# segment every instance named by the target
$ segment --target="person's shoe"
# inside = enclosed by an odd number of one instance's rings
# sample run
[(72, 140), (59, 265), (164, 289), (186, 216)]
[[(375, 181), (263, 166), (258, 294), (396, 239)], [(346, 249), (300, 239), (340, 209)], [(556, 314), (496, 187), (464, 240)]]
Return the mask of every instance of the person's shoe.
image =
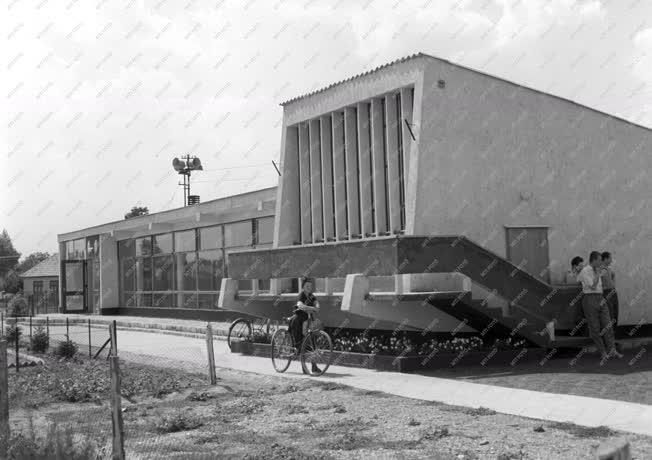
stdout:
[(322, 372), (320, 368), (314, 363), (312, 363), (311, 367), (311, 371), (314, 373), (320, 373)]

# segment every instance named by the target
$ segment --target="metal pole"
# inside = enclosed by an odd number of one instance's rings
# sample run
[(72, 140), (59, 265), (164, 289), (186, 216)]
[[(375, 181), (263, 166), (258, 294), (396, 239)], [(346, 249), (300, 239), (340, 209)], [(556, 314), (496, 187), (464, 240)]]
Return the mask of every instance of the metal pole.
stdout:
[(125, 460), (124, 443), (124, 432), (121, 405), (121, 396), (120, 391), (121, 383), (119, 365), (119, 357), (114, 355), (110, 357), (111, 391), (112, 432), (113, 434), (112, 453), (113, 460)]
[(31, 315), (29, 319), (30, 335), (30, 342), (32, 338), (32, 317)]
[(213, 339), (212, 328), (210, 324), (211, 323), (207, 323), (206, 333), (207, 349), (208, 358), (209, 378), (211, 385), (216, 385), (216, 376), (214, 356)]
[(66, 317), (66, 340), (69, 340), (69, 319), (70, 318)]
[(49, 316), (46, 316), (46, 331), (48, 339), (48, 344), (49, 342)]
[(15, 361), (16, 371), (18, 374), (20, 365), (19, 358), (19, 343), (18, 322), (18, 318), (16, 318), (16, 321), (14, 326), (15, 328)]
[(92, 359), (91, 342), (91, 321), (89, 317), (88, 322), (88, 345), (89, 359)]
[(8, 371), (7, 348), (7, 341), (3, 338), (0, 342), (0, 457), (5, 458), (7, 457), (8, 442), (10, 438), (9, 412), (8, 393)]

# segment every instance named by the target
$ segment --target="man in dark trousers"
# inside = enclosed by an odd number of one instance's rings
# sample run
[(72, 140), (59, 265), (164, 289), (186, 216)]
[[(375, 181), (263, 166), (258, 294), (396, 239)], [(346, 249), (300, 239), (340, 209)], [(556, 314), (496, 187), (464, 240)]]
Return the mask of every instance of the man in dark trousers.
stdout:
[(615, 274), (611, 266), (612, 262), (612, 258), (610, 252), (603, 252), (601, 256), (604, 269), (601, 281), (602, 281), (603, 295), (609, 309), (610, 315), (613, 322), (613, 328), (616, 328), (618, 321), (619, 303), (615, 283)]
[[(305, 277), (302, 281), (302, 290), (299, 294), (293, 317), (290, 321), (289, 329), (294, 341), (296, 349), (300, 349), (302, 342), (308, 331), (309, 323), (309, 315), (318, 312), (320, 308), (319, 303), (313, 293), (314, 288), (312, 280)], [(315, 363), (312, 363), (312, 372), (318, 373), (321, 372)]]
[(621, 358), (624, 356), (615, 349), (615, 342), (611, 319), (608, 308), (604, 300), (601, 276), (604, 271), (602, 267), (601, 254), (596, 251), (592, 251), (589, 257), (589, 264), (583, 268), (578, 277), (582, 285), (583, 294), (582, 303), (584, 314), (587, 321), (590, 335), (597, 347), (603, 360), (608, 359), (611, 355)]

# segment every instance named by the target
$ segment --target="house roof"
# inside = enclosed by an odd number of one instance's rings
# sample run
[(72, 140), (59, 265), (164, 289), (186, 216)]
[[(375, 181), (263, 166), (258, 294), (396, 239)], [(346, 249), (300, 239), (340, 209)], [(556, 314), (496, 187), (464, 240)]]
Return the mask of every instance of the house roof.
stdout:
[(25, 272), (19, 276), (23, 278), (32, 277), (50, 277), (59, 276), (59, 255), (58, 253), (51, 256)]
[(400, 58), (367, 71), (336, 82), (308, 93), (303, 94), (280, 103), (281, 107), (302, 99), (307, 98), (335, 87), (379, 71), (385, 68), (407, 61), (418, 58), (426, 58), (447, 63), (458, 68), (468, 70), (481, 75), (508, 83), (513, 85), (558, 99), (566, 101), (576, 105), (602, 114), (613, 118), (651, 131), (652, 127), (642, 125), (632, 121), (594, 108), (563, 97), (552, 94), (514, 82), (510, 80), (459, 64), (434, 56), (420, 52), (401, 58)]

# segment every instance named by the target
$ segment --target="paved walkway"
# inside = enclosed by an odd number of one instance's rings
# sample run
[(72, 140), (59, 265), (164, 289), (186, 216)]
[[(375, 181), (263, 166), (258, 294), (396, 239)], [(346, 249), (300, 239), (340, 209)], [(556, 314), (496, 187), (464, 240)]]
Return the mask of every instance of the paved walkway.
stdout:
[[(332, 366), (322, 379), (366, 390), (383, 392), (400, 396), (468, 407), (485, 407), (499, 412), (550, 421), (569, 422), (586, 426), (607, 426), (614, 429), (652, 436), (652, 406), (628, 402), (510, 388), (422, 375), (381, 372), (365, 369)], [(145, 334), (139, 331), (121, 330), (118, 339), (118, 347), (123, 359), (131, 359), (131, 353), (148, 355), (150, 365), (164, 365), (171, 362), (178, 362), (198, 371), (206, 371), (207, 356), (205, 340), (197, 338), (159, 334)], [(279, 376), (273, 369), (269, 359), (243, 356), (230, 353), (224, 341), (216, 340), (214, 345), (216, 365), (220, 367), (255, 373)], [(311, 378), (301, 375), (299, 363), (293, 363), (284, 376), (288, 378)]]

